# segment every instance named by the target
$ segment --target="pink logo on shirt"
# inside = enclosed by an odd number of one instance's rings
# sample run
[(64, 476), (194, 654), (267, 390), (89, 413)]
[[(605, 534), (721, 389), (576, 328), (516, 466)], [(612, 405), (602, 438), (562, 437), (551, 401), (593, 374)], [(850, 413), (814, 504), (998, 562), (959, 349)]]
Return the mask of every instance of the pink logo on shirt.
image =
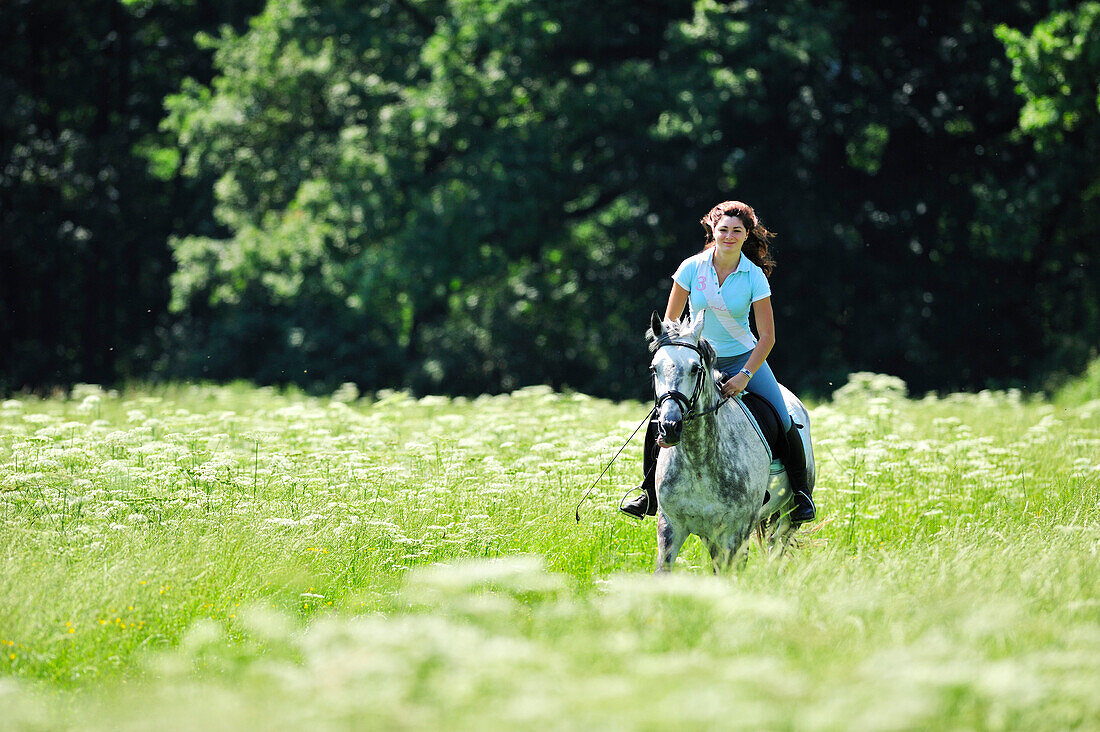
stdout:
[(700, 275), (697, 277), (698, 287), (699, 290), (704, 290), (706, 287), (706, 278), (704, 275)]

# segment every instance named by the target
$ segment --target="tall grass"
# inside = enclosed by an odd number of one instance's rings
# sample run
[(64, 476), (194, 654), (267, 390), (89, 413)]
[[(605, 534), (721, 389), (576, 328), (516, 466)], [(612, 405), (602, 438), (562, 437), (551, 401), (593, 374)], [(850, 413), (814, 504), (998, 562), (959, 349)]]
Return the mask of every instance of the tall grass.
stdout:
[(640, 441), (633, 442), (574, 522), (575, 502), (647, 409), (534, 387), (505, 396), (454, 400), (389, 392), (362, 400), (350, 386), (323, 400), (244, 385), (147, 387), (118, 394), (83, 386), (68, 399), (4, 401), (0, 411), (0, 715), (16, 728), (215, 728), (373, 725), (399, 728), (582, 727), (655, 727), (678, 723), (821, 729), (1089, 728), (1100, 724), (1100, 401), (1046, 401), (1011, 392), (910, 399), (896, 378), (856, 373), (831, 401), (811, 407), (817, 457), (819, 523), (802, 531), (800, 547), (778, 562), (752, 547), (735, 575), (714, 578), (702, 543), (689, 539), (673, 578), (653, 578), (654, 526), (624, 521), (614, 508), (640, 472)]

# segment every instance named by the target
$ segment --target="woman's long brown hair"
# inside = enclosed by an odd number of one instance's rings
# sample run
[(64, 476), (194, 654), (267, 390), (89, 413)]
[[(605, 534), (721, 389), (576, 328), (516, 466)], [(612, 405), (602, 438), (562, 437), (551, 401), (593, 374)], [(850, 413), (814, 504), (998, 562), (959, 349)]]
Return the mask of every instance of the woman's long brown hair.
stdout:
[(725, 216), (738, 217), (747, 230), (748, 235), (742, 247), (742, 251), (751, 261), (762, 269), (769, 278), (776, 264), (771, 255), (769, 242), (776, 235), (763, 226), (752, 207), (740, 201), (725, 201), (715, 206), (700, 221), (706, 231), (706, 243), (704, 249), (715, 245), (714, 226)]

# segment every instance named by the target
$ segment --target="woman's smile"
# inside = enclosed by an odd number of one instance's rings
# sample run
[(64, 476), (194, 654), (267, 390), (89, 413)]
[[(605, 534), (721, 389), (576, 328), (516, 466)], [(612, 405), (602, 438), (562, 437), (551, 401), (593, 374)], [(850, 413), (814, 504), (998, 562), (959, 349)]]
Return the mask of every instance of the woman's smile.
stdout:
[(723, 251), (738, 250), (748, 237), (748, 230), (739, 217), (726, 215), (719, 220), (714, 228), (714, 240)]

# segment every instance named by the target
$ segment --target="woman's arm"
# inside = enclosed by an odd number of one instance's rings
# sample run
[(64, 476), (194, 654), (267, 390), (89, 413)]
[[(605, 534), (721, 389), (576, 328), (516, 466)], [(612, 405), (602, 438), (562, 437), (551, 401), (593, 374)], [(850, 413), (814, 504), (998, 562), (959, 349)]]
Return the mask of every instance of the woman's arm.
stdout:
[(664, 318), (667, 320), (678, 321), (683, 312), (688, 299), (689, 294), (687, 290), (677, 283), (673, 282)]
[[(771, 351), (775, 343), (773, 312), (769, 296), (752, 303), (752, 307), (756, 325), (758, 341), (745, 366), (747, 370), (755, 373), (764, 362)], [(726, 396), (733, 396), (745, 390), (749, 381), (749, 377), (740, 372), (722, 383), (722, 393)]]
[(752, 308), (756, 326), (758, 341), (745, 367), (754, 373), (765, 361), (775, 344), (774, 321), (772, 305), (769, 296), (752, 303)]

